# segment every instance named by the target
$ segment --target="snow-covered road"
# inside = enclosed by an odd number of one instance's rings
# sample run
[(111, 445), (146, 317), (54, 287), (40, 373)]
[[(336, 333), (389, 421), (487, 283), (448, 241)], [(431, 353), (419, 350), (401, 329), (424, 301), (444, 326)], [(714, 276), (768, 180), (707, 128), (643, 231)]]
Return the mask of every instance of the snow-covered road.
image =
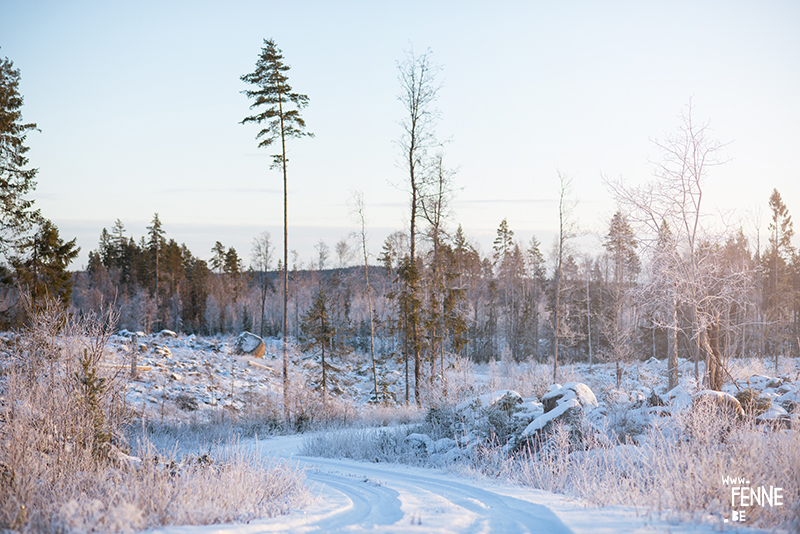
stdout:
[(468, 481), (458, 481), (432, 473), (420, 474), (413, 470), (394, 467), (383, 467), (324, 459), (301, 459), (306, 466), (315, 466), (308, 476), (335, 507), (326, 517), (312, 520), (303, 527), (324, 532), (350, 532), (360, 530), (374, 532), (411, 532), (450, 533), (484, 532), (562, 534), (572, 531), (546, 506), (502, 494)]
[(152, 531), (167, 534), (219, 534), (367, 532), (384, 533), (509, 533), (581, 534), (679, 532), (697, 534), (718, 531), (719, 525), (672, 524), (658, 518), (639, 514), (627, 507), (588, 508), (565, 497), (538, 490), (495, 484), (484, 479), (451, 475), (437, 471), (403, 466), (297, 456), (303, 438), (299, 435), (241, 444), (261, 448), (264, 454), (293, 460), (306, 470), (315, 501), (305, 508), (283, 516), (244, 524), (197, 527), (173, 527)]

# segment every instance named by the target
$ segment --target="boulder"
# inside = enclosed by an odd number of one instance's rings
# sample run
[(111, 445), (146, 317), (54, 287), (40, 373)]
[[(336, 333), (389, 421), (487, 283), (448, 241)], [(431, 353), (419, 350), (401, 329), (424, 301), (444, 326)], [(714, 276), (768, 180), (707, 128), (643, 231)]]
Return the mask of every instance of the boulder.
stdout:
[(791, 413), (795, 412), (800, 404), (800, 387), (796, 384), (783, 384), (778, 389), (779, 396), (775, 399), (775, 403), (780, 404), (787, 412)]
[(135, 337), (145, 337), (145, 336), (144, 332), (140, 331), (130, 331), (126, 329), (124, 329), (119, 331), (117, 335), (122, 337), (126, 337), (130, 338)]
[(788, 412), (779, 405), (775, 404), (770, 404), (769, 408), (762, 413), (758, 415), (756, 419), (758, 423), (767, 423), (783, 425), (788, 428), (791, 427), (791, 419), (789, 416)]
[(433, 451), (436, 453), (445, 453), (452, 449), (456, 448), (458, 444), (455, 439), (449, 438), (441, 438), (433, 443)]
[(237, 355), (249, 355), (258, 358), (262, 358), (265, 353), (265, 345), (263, 340), (258, 336), (249, 332), (243, 332), (238, 336), (233, 348), (233, 353)]
[(667, 405), (662, 398), (657, 394), (653, 389), (648, 399), (648, 403), (650, 407), (663, 407)]
[(456, 412), (462, 412), (468, 410), (478, 410), (482, 408), (486, 408), (497, 407), (506, 411), (511, 411), (512, 407), (523, 403), (523, 399), (516, 391), (510, 390), (499, 390), (491, 393), (481, 395), (478, 397), (461, 402), (456, 407)]
[(544, 407), (544, 413), (536, 418), (527, 425), (515, 441), (514, 449), (518, 450), (530, 446), (532, 450), (547, 448), (554, 429), (559, 425), (565, 426), (569, 432), (569, 451), (584, 449), (589, 435), (594, 435), (598, 432), (586, 418), (586, 414), (598, 408), (598, 403), (596, 397), (590, 388), (582, 383), (569, 383), (562, 386), (556, 384), (552, 386), (542, 400)]
[(716, 414), (738, 418), (744, 417), (744, 411), (740, 402), (732, 395), (721, 391), (703, 390), (693, 395), (692, 402), (692, 412), (695, 413), (699, 411), (711, 412)]
[(544, 413), (550, 412), (571, 399), (575, 399), (578, 406), (588, 412), (597, 407), (598, 403), (596, 397), (592, 391), (587, 385), (582, 383), (572, 382), (561, 386), (554, 384), (541, 400), (544, 407)]
[(726, 442), (733, 429), (744, 419), (745, 413), (740, 402), (733, 395), (724, 392), (709, 390), (703, 390), (693, 394), (691, 407), (687, 417), (685, 430), (694, 441), (704, 446), (709, 446)]

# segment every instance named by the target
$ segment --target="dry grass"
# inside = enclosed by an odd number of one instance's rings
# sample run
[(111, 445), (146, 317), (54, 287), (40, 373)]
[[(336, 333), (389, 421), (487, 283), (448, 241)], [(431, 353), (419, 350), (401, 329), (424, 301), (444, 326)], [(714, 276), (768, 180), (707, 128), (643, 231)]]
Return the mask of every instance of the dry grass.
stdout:
[(0, 386), (0, 529), (24, 532), (45, 532), (128, 531), (170, 524), (200, 524), (243, 520), (279, 514), (307, 499), (303, 472), (284, 464), (240, 452), (230, 453), (220, 447), (203, 455), (194, 453), (178, 455), (178, 449), (157, 448), (150, 440), (140, 437), (131, 449), (125, 431), (137, 430), (129, 425), (133, 414), (125, 404), (123, 375), (100, 364), (115, 318), (111, 315), (73, 319), (68, 317), (52, 306), (36, 316), (35, 321), (2, 356)]
[[(672, 521), (720, 522), (731, 513), (731, 486), (723, 484), (723, 477), (744, 477), (752, 487), (782, 487), (785, 505), (781, 506), (752, 507), (747, 510), (747, 525), (765, 528), (797, 528), (800, 524), (800, 436), (796, 430), (777, 429), (732, 421), (729, 415), (711, 408), (682, 416), (678, 415), (661, 419), (640, 437), (640, 445), (622, 444), (612, 447), (600, 442), (587, 444), (589, 450), (570, 453), (569, 428), (557, 425), (545, 450), (510, 455), (497, 446), (480, 445), (465, 453), (461, 460), (448, 467), (461, 474), (487, 476), (577, 497), (599, 506), (623, 505), (662, 515)], [(424, 424), (377, 430), (347, 430), (311, 436), (303, 444), (303, 454), (371, 461), (391, 462), (442, 467), (404, 441), (408, 433), (425, 431)]]
[(688, 416), (665, 420), (661, 427), (652, 427), (642, 445), (620, 445), (614, 448), (567, 454), (568, 443), (561, 443), (561, 450), (545, 458), (507, 460), (516, 466), (507, 470), (515, 480), (541, 489), (573, 495), (598, 505), (631, 505), (667, 515), (671, 519), (687, 521), (707, 520), (711, 516), (716, 522), (731, 515), (730, 486), (723, 484), (723, 477), (744, 477), (752, 487), (773, 486), (783, 488), (785, 506), (765, 507), (756, 506), (748, 509), (748, 524), (768, 528), (780, 526), (787, 527), (798, 519), (797, 497), (800, 493), (800, 437), (796, 431), (768, 429), (750, 424), (734, 423), (724, 414), (706, 411)]

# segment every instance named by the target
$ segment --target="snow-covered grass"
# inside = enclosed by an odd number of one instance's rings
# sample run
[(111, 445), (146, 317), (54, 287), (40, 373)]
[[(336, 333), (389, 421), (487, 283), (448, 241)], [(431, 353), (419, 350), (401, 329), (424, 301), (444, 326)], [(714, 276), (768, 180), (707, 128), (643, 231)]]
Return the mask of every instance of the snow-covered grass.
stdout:
[[(210, 436), (205, 432), (188, 439), (179, 447), (166, 435), (161, 436), (157, 447), (146, 425), (132, 425), (135, 415), (126, 401), (126, 382), (121, 368), (108, 363), (106, 351), (114, 316), (74, 319), (50, 308), (39, 315), (32, 328), (21, 336), (7, 336), (3, 341), (0, 380), (0, 528), (28, 532), (105, 532), (128, 531), (170, 524), (198, 524), (246, 520), (279, 514), (304, 503), (308, 496), (304, 472), (290, 465), (232, 447), (208, 445)], [(186, 438), (191, 434), (187, 429), (181, 437)]]
[[(753, 487), (780, 487), (785, 502), (780, 506), (755, 506), (748, 509), (748, 525), (766, 528), (792, 528), (800, 524), (800, 440), (797, 430), (756, 423), (754, 418), (738, 421), (719, 408), (698, 406), (685, 412), (678, 402), (663, 416), (646, 415), (630, 408), (631, 402), (614, 405), (613, 395), (629, 396), (607, 385), (604, 396), (613, 409), (611, 417), (603, 417), (609, 436), (598, 439), (589, 435), (578, 451), (567, 425), (555, 424), (544, 446), (513, 451), (490, 439), (477, 442), (469, 436), (453, 434), (453, 429), (463, 427), (466, 421), (452, 421), (462, 413), (452, 406), (439, 406), (431, 410), (423, 423), (392, 428), (352, 430), (315, 434), (305, 439), (301, 451), (305, 455), (443, 468), (456, 473), (487, 477), (572, 496), (598, 506), (622, 505), (657, 514), (671, 521), (723, 523), (732, 510), (730, 487), (723, 481), (727, 477), (740, 477)], [(519, 374), (504, 382), (490, 366), (489, 381), (495, 387), (520, 384)], [(460, 444), (445, 455), (440, 453), (439, 442), (449, 439)], [(530, 366), (524, 374), (537, 377), (538, 366)], [(649, 376), (646, 365), (634, 372), (645, 378)], [(751, 368), (746, 373), (763, 370)], [(595, 375), (603, 375), (602, 367)]]
[[(749, 508), (748, 524), (771, 528), (800, 522), (800, 439), (796, 430), (755, 423), (747, 405), (748, 422), (734, 424), (719, 414), (686, 411), (700, 386), (693, 376), (694, 364), (680, 360), (681, 386), (668, 396), (664, 388), (665, 361), (652, 360), (626, 363), (619, 390), (613, 364), (576, 364), (559, 367), (559, 381), (576, 394), (587, 384), (596, 400), (563, 397), (557, 406), (544, 414), (545, 399), (562, 390), (552, 384), (552, 364), (503, 361), (480, 364), (447, 354), (443, 374), (437, 361), (435, 382), (424, 384), (421, 409), (411, 403), (369, 404), (372, 386), (367, 356), (352, 353), (337, 358), (337, 391), (323, 400), (317, 385), (318, 364), (290, 343), (289, 364), (291, 422), (284, 422), (281, 362), (275, 340), (268, 340), (265, 359), (232, 354), (233, 337), (203, 338), (166, 332), (139, 336), (135, 352), (130, 334), (109, 334), (110, 319), (66, 323), (63, 317), (44, 315), (29, 333), (0, 335), (0, 396), (0, 528), (35, 531), (119, 531), (173, 524), (191, 524), (242, 521), (281, 513), (308, 500), (303, 472), (284, 463), (259, 456), (248, 443), (278, 434), (303, 433), (302, 454), (384, 463), (392, 462), (429, 467), (571, 495), (591, 504), (632, 506), (674, 520), (718, 522), (731, 511), (730, 492), (722, 477), (745, 477), (754, 485), (781, 486), (785, 506)], [(754, 406), (763, 406), (774, 423), (797, 425), (800, 417), (789, 414), (800, 401), (798, 360), (781, 357), (778, 378), (770, 360), (731, 360), (729, 369)], [(400, 400), (406, 392), (402, 364), (386, 361), (381, 378), (389, 394)], [(557, 420), (572, 407), (580, 408), (584, 422)], [(130, 378), (130, 363), (135, 354), (139, 368), (136, 378)], [(649, 402), (653, 393), (669, 405), (658, 408)], [(722, 389), (734, 395), (739, 390), (730, 382)], [(582, 436), (576, 445), (574, 423)]]
[[(730, 420), (717, 414), (706, 413), (700, 419), (689, 422), (679, 417), (662, 428), (653, 428), (639, 445), (626, 444), (580, 452), (568, 452), (569, 443), (564, 433), (555, 439), (559, 447), (544, 458), (503, 456), (502, 469), (493, 468), (491, 474), (505, 474), (512, 479), (534, 487), (579, 497), (597, 505), (630, 505), (666, 514), (673, 519), (685, 521), (702, 521), (712, 514), (719, 516), (731, 509), (730, 493), (723, 483), (725, 477), (745, 477), (755, 485), (782, 487), (784, 496), (800, 496), (800, 441), (795, 431), (772, 431), (746, 424), (734, 428), (722, 437), (719, 430), (730, 424)], [(799, 519), (800, 508), (796, 498), (788, 498), (785, 507), (755, 507), (747, 522), (764, 527), (786, 526)], [(496, 455), (502, 455), (501, 451), (492, 451)]]

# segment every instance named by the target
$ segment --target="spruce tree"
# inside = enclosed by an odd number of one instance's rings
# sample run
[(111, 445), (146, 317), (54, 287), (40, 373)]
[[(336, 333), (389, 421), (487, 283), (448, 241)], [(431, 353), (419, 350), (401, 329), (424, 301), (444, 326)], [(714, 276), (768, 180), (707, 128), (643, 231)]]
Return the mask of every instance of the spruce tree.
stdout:
[(795, 253), (792, 243), (792, 239), (794, 235), (793, 223), (787, 207), (777, 189), (774, 189), (769, 199), (769, 207), (771, 212), (770, 233), (768, 249), (763, 259), (766, 263), (768, 306), (772, 331), (772, 339), (771, 348), (774, 358), (775, 372), (778, 373), (778, 357), (788, 340), (787, 323), (791, 313), (793, 296), (790, 278), (789, 266)]
[(621, 362), (627, 354), (628, 342), (630, 335), (630, 325), (623, 324), (623, 307), (626, 299), (627, 289), (627, 282), (633, 274), (639, 271), (639, 261), (635, 251), (639, 245), (625, 215), (618, 210), (613, 216), (606, 236), (603, 245), (610, 255), (614, 270), (614, 298), (613, 323), (609, 329), (616, 367), (617, 388), (620, 388), (622, 375)]
[(321, 365), (321, 378), (320, 382), (323, 395), (323, 403), (327, 399), (328, 371), (332, 370), (332, 366), (326, 360), (326, 348), (330, 359), (331, 344), (336, 332), (331, 322), (329, 311), (329, 300), (324, 288), (320, 288), (314, 298), (311, 306), (303, 316), (301, 322), (301, 333), (304, 350), (314, 349), (319, 350)]
[(160, 272), (160, 260), (161, 252), (164, 247), (164, 236), (165, 232), (162, 227), (158, 214), (159, 213), (155, 213), (151, 225), (147, 227), (148, 233), (148, 241), (147, 245), (154, 263), (152, 266), (154, 270), (155, 288), (156, 323), (157, 329), (160, 324), (159, 290)]
[(22, 233), (31, 228), (39, 217), (38, 210), (32, 209), (33, 201), (24, 197), (36, 187), (35, 178), (38, 168), (26, 168), (29, 162), (26, 154), (30, 148), (25, 144), (28, 131), (37, 130), (36, 123), (22, 123), (22, 112), (23, 98), (19, 93), (20, 72), (13, 68), (13, 62), (7, 58), (0, 58), (0, 254), (7, 254), (10, 246), (14, 244)]
[(65, 243), (60, 237), (58, 229), (51, 221), (43, 219), (35, 233), (21, 241), (18, 248), (26, 257), (15, 257), (11, 259), (11, 263), (14, 268), (18, 282), (30, 292), (34, 310), (44, 305), (44, 297), (49, 296), (55, 298), (65, 307), (69, 304), (72, 291), (72, 275), (67, 270), (68, 265), (76, 258), (80, 251), (80, 247), (76, 247), (76, 238)]
[(215, 271), (221, 274), (225, 265), (226, 257), (226, 250), (224, 246), (220, 241), (216, 241), (214, 245), (211, 250), (213, 255), (210, 261), (210, 267)]

